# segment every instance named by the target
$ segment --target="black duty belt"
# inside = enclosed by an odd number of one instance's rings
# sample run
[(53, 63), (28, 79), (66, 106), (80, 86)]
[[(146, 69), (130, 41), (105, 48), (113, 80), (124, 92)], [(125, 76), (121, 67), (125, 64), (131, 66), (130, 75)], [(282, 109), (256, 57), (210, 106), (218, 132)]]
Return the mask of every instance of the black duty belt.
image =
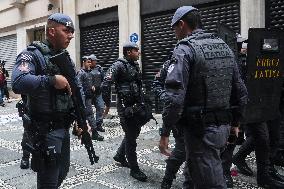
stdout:
[(230, 123), (232, 119), (231, 117), (231, 113), (229, 112), (222, 111), (219, 111), (215, 112), (208, 112), (203, 115), (203, 120), (206, 125), (211, 125), (213, 124), (218, 126), (223, 125), (230, 124)]
[(201, 110), (197, 111), (196, 110), (192, 111), (194, 109), (189, 108), (188, 110), (187, 108), (187, 117), (190, 122), (191, 118), (193, 120), (198, 120), (202, 121), (205, 125), (209, 126), (210, 125), (214, 125), (218, 126), (223, 125), (230, 124), (232, 117), (231, 111), (229, 109), (221, 110), (209, 110), (205, 111)]
[(33, 123), (34, 126), (36, 126), (36, 130), (40, 133), (42, 134), (46, 134), (52, 131), (60, 129), (68, 129), (70, 128), (70, 124), (67, 124), (66, 120), (65, 122), (61, 121), (44, 121), (34, 120)]
[(71, 123), (71, 119), (70, 115), (66, 114), (59, 114), (55, 116), (47, 115), (41, 115), (37, 114), (39, 115), (33, 115), (32, 117), (32, 121), (36, 123), (39, 127), (43, 127), (45, 128), (40, 128), (38, 129), (43, 129), (49, 131), (60, 129), (64, 129), (63, 128), (67, 129), (69, 128)]

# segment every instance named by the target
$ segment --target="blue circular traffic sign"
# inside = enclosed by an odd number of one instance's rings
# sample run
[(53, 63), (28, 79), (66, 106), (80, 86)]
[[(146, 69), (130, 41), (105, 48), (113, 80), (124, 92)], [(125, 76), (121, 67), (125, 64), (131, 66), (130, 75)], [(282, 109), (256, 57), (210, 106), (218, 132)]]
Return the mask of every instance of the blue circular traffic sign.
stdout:
[(132, 33), (130, 36), (130, 41), (136, 43), (137, 42), (139, 38), (138, 39), (138, 34), (136, 33)]

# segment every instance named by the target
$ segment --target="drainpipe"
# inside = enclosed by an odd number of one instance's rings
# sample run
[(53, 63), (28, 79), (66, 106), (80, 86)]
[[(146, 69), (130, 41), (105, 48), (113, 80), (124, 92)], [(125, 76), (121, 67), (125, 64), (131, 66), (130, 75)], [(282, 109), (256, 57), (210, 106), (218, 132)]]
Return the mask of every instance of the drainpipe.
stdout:
[(63, 13), (63, 0), (60, 0), (60, 13)]

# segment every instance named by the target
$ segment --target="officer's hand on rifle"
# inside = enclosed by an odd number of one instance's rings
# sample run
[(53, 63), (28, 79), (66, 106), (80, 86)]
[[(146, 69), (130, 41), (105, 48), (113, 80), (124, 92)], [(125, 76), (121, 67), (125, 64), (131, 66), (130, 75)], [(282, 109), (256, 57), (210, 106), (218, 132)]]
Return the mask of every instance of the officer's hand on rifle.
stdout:
[(55, 75), (54, 78), (55, 78), (55, 82), (54, 87), (57, 89), (65, 89), (65, 87), (68, 91), (69, 95), (72, 95), (71, 87), (70, 87), (69, 83), (65, 77), (61, 75)]
[(88, 121), (87, 122), (87, 127), (88, 129), (87, 130), (90, 135), (91, 138), (92, 136), (92, 129)]
[(233, 134), (237, 135), (236, 136), (237, 138), (240, 131), (239, 127), (240, 129), (240, 122), (234, 122), (232, 123), (231, 124), (231, 129), (230, 133)]
[(96, 89), (95, 86), (91, 86), (93, 87), (91, 88), (94, 93)]
[[(75, 122), (72, 133), (73, 134), (79, 138), (80, 140), (82, 137), (82, 135), (83, 129), (78, 127), (78, 126), (77, 122)], [(87, 130), (90, 135), (91, 138), (92, 136), (92, 130), (87, 120)]]
[(167, 156), (170, 156), (171, 155), (171, 151), (168, 149), (169, 137), (165, 136), (161, 136), (159, 143), (159, 149), (161, 153)]
[(108, 115), (110, 108), (111, 107), (105, 106), (104, 112), (103, 115), (104, 119), (106, 115)]
[(230, 132), (228, 140), (228, 142), (226, 143), (231, 144), (235, 144), (236, 141), (238, 137), (238, 135), (240, 131), (238, 126), (236, 127), (237, 126), (232, 126)]
[(73, 127), (72, 134), (79, 137), (82, 133), (83, 130), (82, 129), (78, 127), (78, 125), (76, 121), (74, 121), (72, 125), (73, 125)]

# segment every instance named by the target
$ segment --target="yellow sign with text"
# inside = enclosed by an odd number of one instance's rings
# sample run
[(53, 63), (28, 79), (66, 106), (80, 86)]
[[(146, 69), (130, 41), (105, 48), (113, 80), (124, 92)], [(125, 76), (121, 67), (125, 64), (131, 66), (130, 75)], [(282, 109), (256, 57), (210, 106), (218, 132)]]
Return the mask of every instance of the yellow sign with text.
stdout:
[(257, 65), (255, 72), (254, 78), (256, 79), (263, 78), (276, 78), (280, 77), (280, 59), (276, 58), (258, 58), (256, 62), (256, 67)]

